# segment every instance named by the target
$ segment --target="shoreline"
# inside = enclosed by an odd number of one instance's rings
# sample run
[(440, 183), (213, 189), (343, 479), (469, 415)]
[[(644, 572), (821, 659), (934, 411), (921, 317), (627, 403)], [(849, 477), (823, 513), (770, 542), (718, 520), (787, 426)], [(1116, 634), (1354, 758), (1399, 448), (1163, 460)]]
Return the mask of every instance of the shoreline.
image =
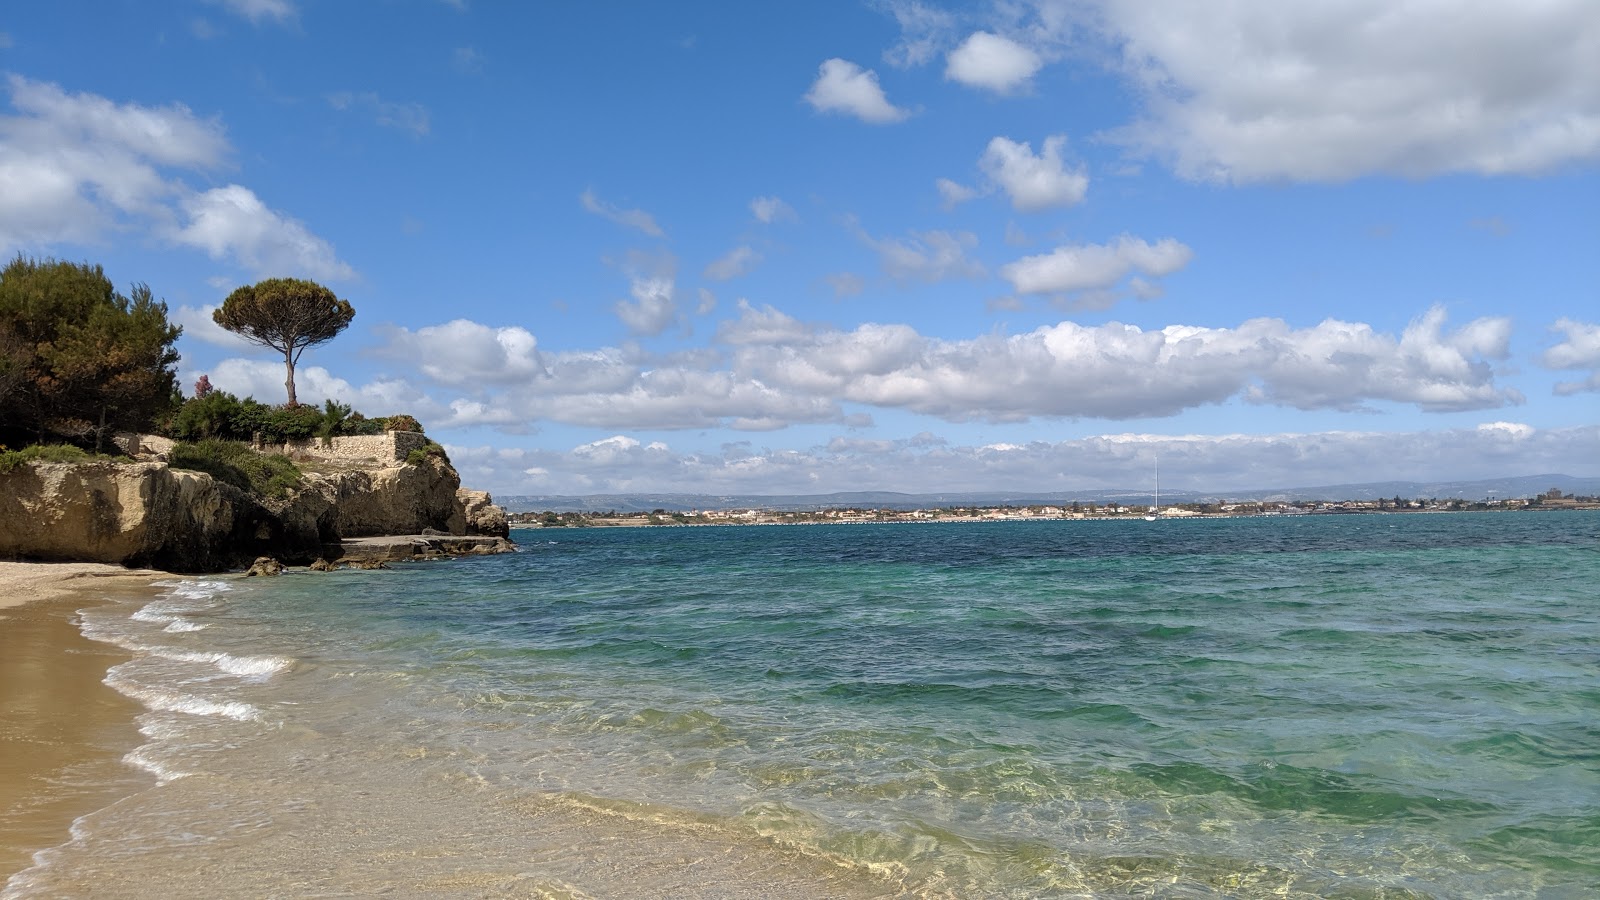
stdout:
[(34, 563), (0, 562), (0, 883), (33, 864), (33, 853), (68, 842), (73, 821), (145, 786), (149, 778), (121, 761), (142, 739), (135, 720), (144, 707), (103, 683), (108, 669), (132, 657), (123, 650), (84, 637), (76, 622), (77, 610), (145, 589), (170, 573), (95, 563)]

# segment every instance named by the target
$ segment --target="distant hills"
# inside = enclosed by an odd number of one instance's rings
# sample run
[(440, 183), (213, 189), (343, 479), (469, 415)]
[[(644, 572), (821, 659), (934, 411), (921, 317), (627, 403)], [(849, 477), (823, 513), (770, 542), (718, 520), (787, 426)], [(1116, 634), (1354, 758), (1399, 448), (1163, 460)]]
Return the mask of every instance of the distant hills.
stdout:
[[(507, 511), (605, 512), (676, 511), (746, 508), (777, 510), (809, 510), (831, 508), (869, 508), (910, 509), (961, 506), (990, 506), (1069, 505), (1073, 502), (1148, 504), (1153, 500), (1150, 490), (1091, 490), (1035, 493), (994, 491), (908, 494), (884, 491), (842, 492), (802, 495), (785, 495), (642, 493), (598, 495), (513, 495), (496, 498)], [(1568, 494), (1600, 495), (1600, 477), (1574, 477), (1557, 473), (1472, 481), (1394, 481), (1305, 487), (1213, 492), (1162, 490), (1161, 499), (1175, 504), (1238, 501), (1373, 500), (1378, 498), (1483, 500), (1533, 497), (1554, 487)]]

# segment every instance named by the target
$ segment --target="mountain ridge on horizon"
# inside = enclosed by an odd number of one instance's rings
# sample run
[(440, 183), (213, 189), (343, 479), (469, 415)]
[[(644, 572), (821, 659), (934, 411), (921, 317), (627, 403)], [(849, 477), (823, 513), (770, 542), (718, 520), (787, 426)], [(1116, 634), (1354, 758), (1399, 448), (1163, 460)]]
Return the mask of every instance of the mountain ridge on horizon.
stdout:
[[(558, 512), (637, 512), (654, 510), (683, 511), (698, 509), (756, 508), (793, 511), (828, 508), (865, 507), (911, 509), (958, 505), (1025, 505), (1116, 502), (1149, 504), (1154, 496), (1149, 489), (1096, 489), (1075, 491), (983, 491), (949, 492), (844, 491), (815, 494), (724, 494), (653, 492), (581, 495), (503, 495), (497, 502), (509, 512), (553, 511)], [(1600, 494), (1600, 476), (1572, 476), (1553, 473), (1478, 480), (1384, 481), (1350, 484), (1212, 492), (1176, 489), (1162, 491), (1162, 496), (1174, 503), (1241, 501), (1291, 502), (1305, 500), (1372, 500), (1389, 497), (1476, 500), (1530, 498), (1553, 488), (1583, 495)]]

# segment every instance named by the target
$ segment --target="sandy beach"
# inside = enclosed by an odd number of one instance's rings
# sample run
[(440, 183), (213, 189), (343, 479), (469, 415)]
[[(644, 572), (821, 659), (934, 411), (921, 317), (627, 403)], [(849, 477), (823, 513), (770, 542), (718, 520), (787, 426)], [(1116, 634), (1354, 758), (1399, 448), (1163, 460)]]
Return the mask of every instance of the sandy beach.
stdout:
[(73, 621), (75, 611), (114, 595), (138, 591), (168, 574), (95, 563), (0, 563), (0, 882), (30, 864), (32, 852), (67, 841), (71, 822), (148, 782), (148, 777), (122, 764), (121, 756), (140, 742), (134, 719), (142, 707), (102, 684), (108, 668), (128, 658), (120, 649), (83, 638)]

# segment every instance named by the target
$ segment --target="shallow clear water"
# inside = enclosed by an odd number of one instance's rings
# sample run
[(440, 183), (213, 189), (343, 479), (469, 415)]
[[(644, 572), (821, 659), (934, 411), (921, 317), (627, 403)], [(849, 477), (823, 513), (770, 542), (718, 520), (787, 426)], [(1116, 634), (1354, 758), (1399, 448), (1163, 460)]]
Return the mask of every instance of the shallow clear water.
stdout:
[(136, 652), (107, 682), (145, 704), (145, 744), (128, 756), (158, 784), (76, 824), (75, 838), (11, 881), (6, 895), (198, 896), (239, 893), (501, 896), (1093, 896), (1582, 897), (1600, 876), (1600, 514), (1424, 515), (1177, 521), (519, 531), (523, 553), (493, 558), (266, 580), (196, 580), (83, 614), (85, 633)]

